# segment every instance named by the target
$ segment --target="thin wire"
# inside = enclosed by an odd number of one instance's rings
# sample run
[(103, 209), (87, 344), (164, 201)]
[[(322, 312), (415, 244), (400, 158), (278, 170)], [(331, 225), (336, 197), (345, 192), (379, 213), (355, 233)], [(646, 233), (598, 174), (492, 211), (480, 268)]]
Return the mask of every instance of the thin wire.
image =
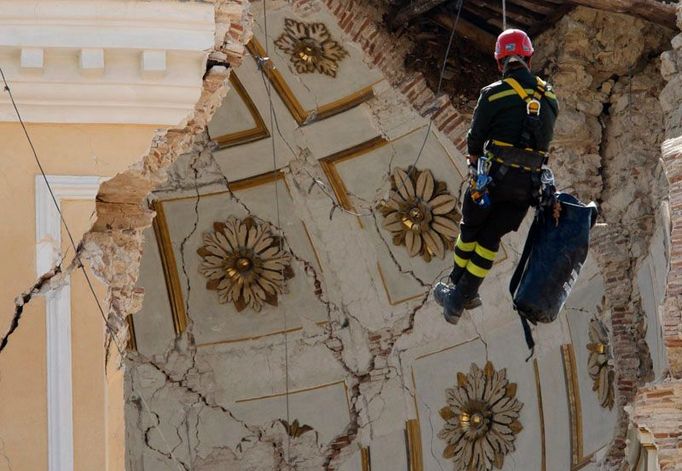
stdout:
[[(456, 16), (449, 39), (440, 73), (437, 89), (435, 96), (437, 100), (441, 92), (446, 67), (453, 42), (456, 30), (460, 17), (463, 1), (464, 0), (458, 0), (457, 7), (457, 12)], [(416, 167), (416, 166), (422, 155), (430, 134), (433, 122), (433, 119), (429, 119), (429, 121), (425, 135), (417, 156), (411, 167)], [(399, 187), (396, 191), (400, 189)]]
[[(74, 239), (71, 231), (65, 219), (60, 206), (48, 179), (31, 138), (23, 120), (3, 71), (0, 66), (0, 76), (2, 80), (18, 119), (47, 188), (53, 203), (59, 215), (61, 223), (64, 227), (68, 237), (75, 252), (74, 257), (77, 261), (79, 266), (82, 270), (90, 292), (92, 294), (109, 335), (109, 339), (113, 342), (117, 349), (122, 360), (126, 355), (125, 350), (119, 345), (113, 328), (106, 317), (100, 301), (97, 295), (91, 280), (80, 257), (80, 253)], [(169, 443), (158, 425), (154, 423), (154, 428), (156, 428), (167, 447), (169, 454), (180, 470), (186, 469), (174, 455)], [(148, 415), (152, 418), (153, 414), (141, 391), (138, 391)]]
[[(285, 357), (284, 362), (285, 372), (285, 400), (287, 428), (291, 426), (290, 414), (289, 387), (288, 340), (287, 332), (288, 328), (286, 308), (282, 315), (283, 321), (284, 351)], [(260, 71), (266, 86), (269, 104), (270, 118), (270, 128), (274, 129), (276, 119), (274, 106), (269, 81), (265, 80), (265, 71), (261, 63)], [(284, 251), (283, 244), (284, 244), (283, 231), (281, 224), (279, 193), (279, 182), (275, 181), (276, 222), (277, 226), (282, 233), (279, 238), (280, 252)], [(266, 56), (269, 60), (269, 42), (267, 12), (267, 0), (263, 0), (263, 19), (265, 50)], [(275, 136), (273, 135), (271, 140), (273, 171), (277, 172), (277, 156), (276, 151)], [(290, 457), (291, 437), (288, 429), (287, 432), (287, 451), (286, 462), (289, 463)], [(284, 265), (280, 270), (280, 276), (284, 281)], [(279, 316), (280, 311), (279, 302), (276, 309)], [(279, 133), (279, 127), (277, 124), (277, 129)]]
[(506, 5), (506, 0), (502, 0), (502, 5), (503, 25), (503, 31), (507, 29), (507, 24)]
[(2, 68), (0, 66), (0, 75), (11, 102), (23, 131), (47, 188), (53, 203), (59, 215), (61, 223), (64, 227), (71, 244), (75, 252), (74, 256), (78, 262), (78, 264), (82, 270), (89, 289), (96, 303), (101, 316), (110, 335), (121, 357), (124, 357), (124, 351), (120, 346), (116, 340), (113, 329), (108, 320), (105, 314), (99, 299), (94, 289), (94, 286), (80, 257), (80, 253), (57, 200), (38, 155), (29, 133), (22, 118)]

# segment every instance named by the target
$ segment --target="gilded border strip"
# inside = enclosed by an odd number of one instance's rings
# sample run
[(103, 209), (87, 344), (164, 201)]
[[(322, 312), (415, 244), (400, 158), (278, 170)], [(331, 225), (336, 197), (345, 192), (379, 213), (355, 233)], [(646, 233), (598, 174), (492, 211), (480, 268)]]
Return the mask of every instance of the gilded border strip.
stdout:
[(270, 137), (270, 133), (267, 128), (263, 119), (255, 104), (241, 82), (233, 71), (230, 75), (229, 80), (232, 87), (242, 100), (255, 123), (255, 127), (245, 130), (230, 133), (215, 137), (213, 140), (218, 143), (221, 149), (251, 142)]
[(540, 421), (541, 443), (541, 471), (547, 471), (546, 450), (546, 440), (545, 423), (544, 410), (540, 377), (539, 364), (537, 358), (533, 361), (534, 374), (535, 378), (539, 417)]
[(405, 434), (406, 440), (406, 446), (408, 458), (408, 471), (424, 471), (423, 465), (422, 448), (420, 428), (418, 419), (411, 419), (406, 422)]
[(385, 278), (385, 276), (381, 267), (380, 263), (377, 262), (377, 268), (380, 278), (383, 287), (386, 293), (387, 298), (389, 305), (394, 306), (417, 299), (422, 297), (426, 294), (426, 292), (404, 298), (399, 299), (394, 301), (391, 296)]
[(187, 323), (187, 316), (185, 308), (175, 256), (173, 252), (172, 243), (163, 205), (163, 201), (155, 199), (152, 203), (152, 209), (156, 212), (156, 216), (153, 221), (152, 225), (156, 238), (160, 256), (165, 283), (171, 309), (175, 334), (179, 335), (186, 329)]
[(581, 469), (591, 462), (593, 455), (583, 456), (584, 435), (583, 434), (582, 411), (577, 369), (577, 363), (575, 357), (575, 351), (572, 344), (562, 344), (561, 350), (565, 376), (565, 381), (569, 406), (569, 412), (571, 435), (571, 471), (577, 471)]
[(326, 175), (339, 202), (344, 209), (350, 211), (355, 210), (348, 196), (348, 191), (341, 177), (336, 168), (336, 164), (360, 156), (387, 145), (390, 142), (381, 136), (380, 135), (351, 147), (332, 154), (319, 160), (320, 166)]
[[(296, 97), (279, 70), (270, 63), (270, 66), (264, 67), (265, 74), (299, 126), (304, 125), (330, 117), (348, 110), (374, 97), (374, 93), (372, 85), (363, 88), (347, 96), (326, 104), (320, 106), (315, 110), (305, 110), (300, 102)], [(254, 37), (246, 46), (248, 50), (253, 56), (263, 57), (267, 56), (265, 50), (258, 40)]]
[[(188, 320), (186, 315), (184, 299), (181, 288), (178, 268), (173, 251), (172, 243), (163, 205), (167, 202), (196, 199), (196, 195), (189, 195), (153, 200), (152, 207), (158, 215), (154, 218), (153, 225), (159, 251), (172, 315), (175, 334), (180, 335), (186, 328)], [(290, 195), (291, 191), (281, 170), (275, 170), (244, 179), (229, 183), (229, 189), (202, 194), (199, 197), (204, 198), (244, 190), (279, 181), (283, 182)], [(297, 327), (288, 329), (235, 339), (229, 339), (197, 344), (197, 348), (255, 340), (271, 336), (301, 331), (304, 327)], [(319, 257), (304, 223), (301, 223), (319, 265)], [(316, 325), (325, 325), (328, 321), (319, 321)]]
[(362, 471), (371, 471), (371, 457), (370, 448), (368, 447), (360, 447), (361, 461), (361, 467)]

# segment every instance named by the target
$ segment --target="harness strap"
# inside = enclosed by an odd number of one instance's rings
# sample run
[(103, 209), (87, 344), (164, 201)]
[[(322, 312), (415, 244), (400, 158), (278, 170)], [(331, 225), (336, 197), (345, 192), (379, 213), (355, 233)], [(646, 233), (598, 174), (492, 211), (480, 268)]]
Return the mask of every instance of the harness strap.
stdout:
[(511, 86), (514, 91), (518, 94), (520, 98), (526, 102), (527, 106), (527, 114), (530, 115), (539, 116), (540, 113), (541, 101), (545, 94), (546, 90), (546, 83), (537, 77), (536, 78), (536, 87), (533, 92), (533, 97), (529, 96), (524, 87), (515, 79), (510, 77), (503, 80), (504, 82)]
[[(539, 214), (539, 210), (535, 217), (528, 234), (520, 260), (512, 276), (509, 287), (509, 291), (513, 299), (520, 282), (528, 261), (535, 237), (540, 225)], [(530, 351), (530, 355), (526, 359), (526, 363), (534, 354), (535, 343), (529, 323), (525, 317), (519, 313), (526, 343)], [(514, 308), (516, 311), (516, 304)]]

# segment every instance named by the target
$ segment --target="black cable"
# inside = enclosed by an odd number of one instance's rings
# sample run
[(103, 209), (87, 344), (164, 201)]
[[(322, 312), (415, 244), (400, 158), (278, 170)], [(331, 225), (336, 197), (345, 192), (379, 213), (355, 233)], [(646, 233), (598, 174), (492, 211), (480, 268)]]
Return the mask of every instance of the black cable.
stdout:
[[(457, 11), (455, 20), (453, 24), (447, 47), (445, 53), (439, 77), (437, 89), (435, 95), (436, 100), (441, 92), (445, 71), (452, 46), (457, 26), (459, 22), (463, 3), (463, 0), (458, 0), (456, 7), (457, 7)], [(429, 119), (426, 133), (417, 156), (411, 167), (416, 167), (416, 166), (422, 155), (424, 149), (429, 137), (434, 119)], [(396, 190), (397, 192), (402, 186)]]

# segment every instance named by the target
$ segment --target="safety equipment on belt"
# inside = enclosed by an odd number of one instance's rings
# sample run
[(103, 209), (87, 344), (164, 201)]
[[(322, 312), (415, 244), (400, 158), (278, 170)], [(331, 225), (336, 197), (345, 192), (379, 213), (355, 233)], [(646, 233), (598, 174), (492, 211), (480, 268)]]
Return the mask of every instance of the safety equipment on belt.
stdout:
[(474, 203), (484, 208), (489, 207), (491, 203), (488, 187), (492, 180), (489, 174), (491, 163), (488, 157), (482, 156), (477, 159), (477, 167), (469, 166), (470, 174), (470, 195)]
[(521, 317), (526, 342), (532, 354), (535, 345), (529, 324), (548, 323), (556, 319), (577, 279), (588, 252), (590, 230), (596, 222), (597, 208), (594, 202), (585, 205), (571, 195), (560, 193), (556, 197), (561, 209), (558, 220), (555, 220), (553, 208), (548, 206), (538, 208), (526, 241), (520, 261), (512, 277), (509, 288), (513, 301), (514, 308)]

